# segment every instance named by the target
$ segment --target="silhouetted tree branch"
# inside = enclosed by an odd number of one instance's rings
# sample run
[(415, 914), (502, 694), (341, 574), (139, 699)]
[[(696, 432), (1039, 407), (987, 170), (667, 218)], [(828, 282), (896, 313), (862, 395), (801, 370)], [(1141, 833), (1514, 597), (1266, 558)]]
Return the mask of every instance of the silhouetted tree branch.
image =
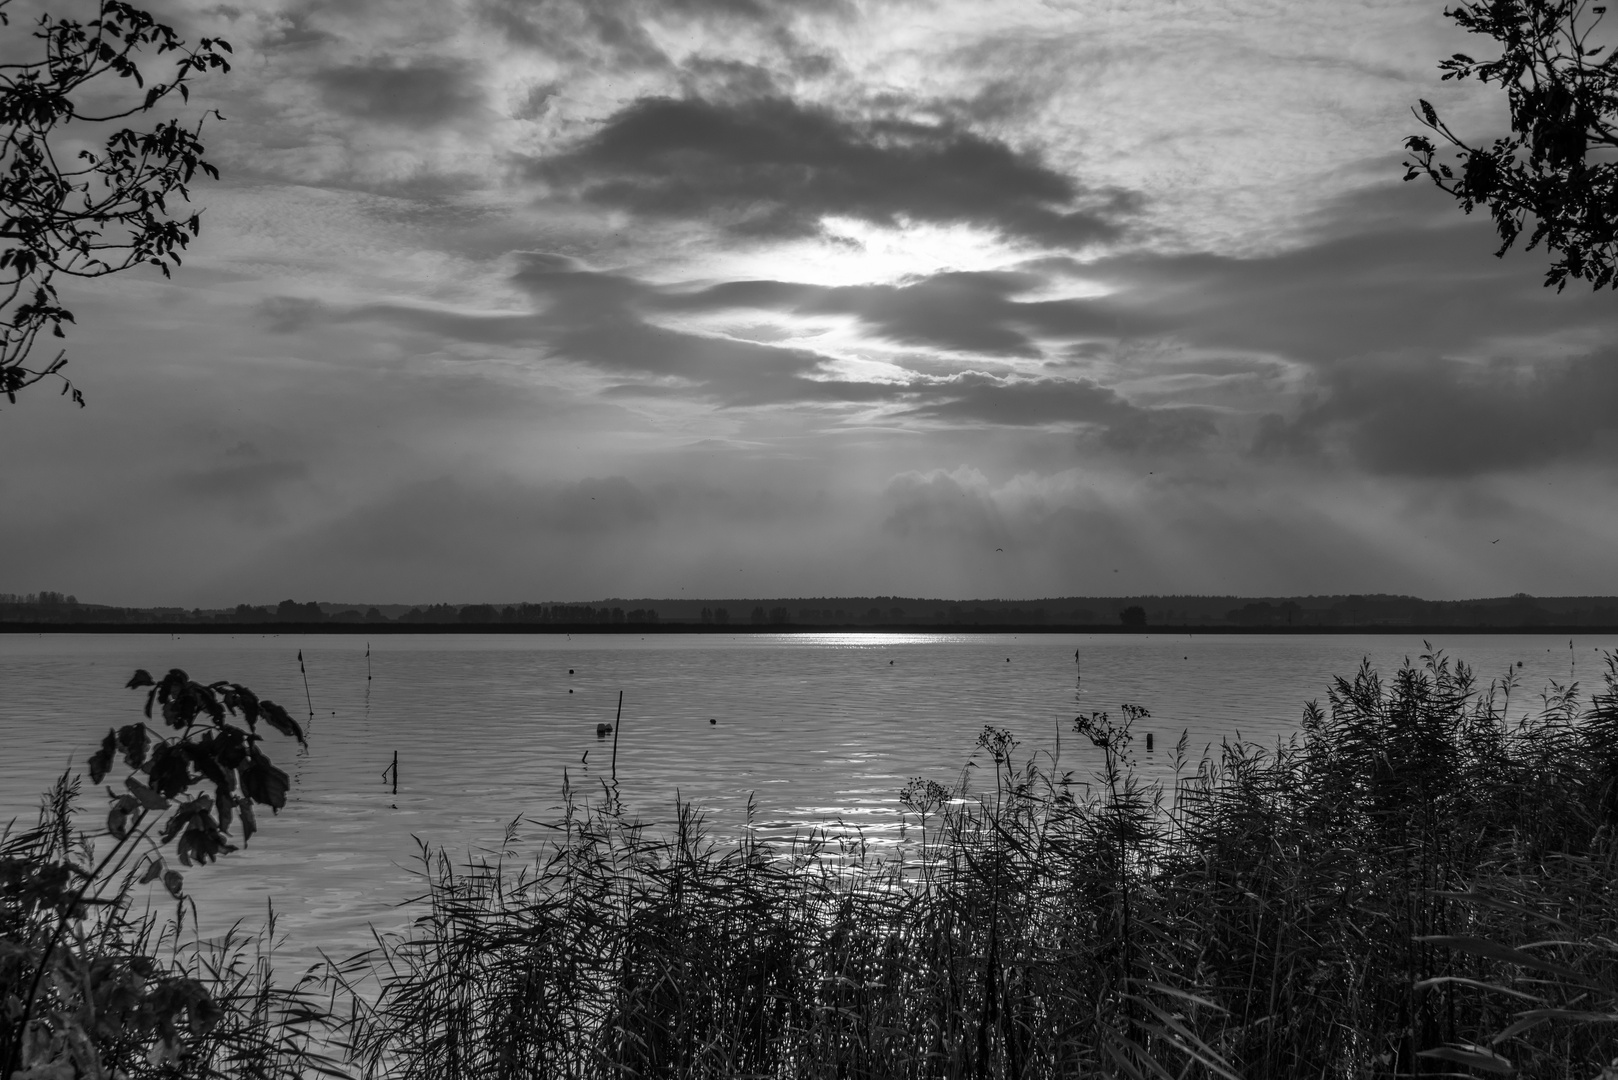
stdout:
[[(1480, 206), (1488, 208), (1502, 242), (1496, 256), (1502, 256), (1528, 229), (1528, 251), (1541, 244), (1556, 257), (1544, 282), (1561, 290), (1570, 278), (1588, 281), (1596, 289), (1618, 285), (1618, 75), (1613, 54), (1589, 43), (1607, 8), (1584, 0), (1484, 0), (1446, 9), (1446, 15), (1468, 31), (1493, 38), (1502, 48), (1498, 58), (1480, 61), (1459, 52), (1440, 64), (1444, 81), (1473, 78), (1506, 91), (1511, 114), (1511, 134), (1477, 147), (1459, 138), (1425, 99), (1414, 112), (1439, 140), (1417, 135), (1407, 139), (1406, 181), (1425, 174), (1456, 199), (1467, 213)], [(1453, 165), (1439, 160), (1444, 143), (1456, 152)]]
[[(0, 392), (14, 405), (18, 391), (53, 375), (82, 407), (83, 395), (61, 375), (66, 353), (31, 367), (30, 356), (42, 330), (60, 339), (73, 316), (58, 300), (53, 276), (101, 277), (145, 262), (168, 274), (200, 227), (199, 213), (170, 218), (170, 197), (189, 201), (188, 185), (198, 170), (217, 180), (218, 170), (202, 158), (201, 119), (189, 125), (172, 118), (144, 131), (118, 125), (109, 133), (95, 130), (148, 112), (173, 93), (188, 101), (190, 78), (211, 69), (229, 71), (227, 41), (202, 37), (193, 48), (146, 12), (119, 0), (101, 0), (95, 18), (84, 23), (43, 13), (32, 35), (42, 56), (24, 62), (0, 63)], [(167, 78), (148, 84), (136, 62), (140, 53), (174, 54), (175, 66)], [(0, 0), (0, 26), (9, 25), (8, 0)]]

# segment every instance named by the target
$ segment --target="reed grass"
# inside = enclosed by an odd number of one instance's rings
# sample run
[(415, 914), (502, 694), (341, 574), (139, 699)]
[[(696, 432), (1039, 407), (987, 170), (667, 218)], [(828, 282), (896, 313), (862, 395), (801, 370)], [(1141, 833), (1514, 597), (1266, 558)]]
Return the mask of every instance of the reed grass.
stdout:
[(610, 786), (593, 800), (571, 791), (535, 854), (522, 855), (515, 823), (501, 852), (460, 862), (423, 848), (423, 913), (409, 934), (384, 941), (342, 972), (352, 1001), (353, 1066), (366, 1076), (446, 1080), (533, 1077), (1387, 1077), (1425, 1075), (1611, 1076), (1618, 1019), (1618, 847), (1618, 687), (1611, 657), (1601, 689), (1583, 704), (1577, 685), (1553, 685), (1535, 709), (1512, 721), (1513, 676), (1480, 687), (1468, 667), (1434, 654), (1384, 680), (1368, 666), (1331, 686), (1327, 708), (1307, 707), (1300, 737), (1274, 747), (1229, 743), (1179, 768), (1171, 786), (1142, 781), (1130, 745), (1144, 709), (1078, 717), (1073, 730), (1102, 750), (1103, 768), (1080, 779), (1049, 754), (1023, 754), (1010, 731), (984, 729), (976, 791), (915, 779), (901, 793), (908, 824), (920, 838), (898, 856), (822, 832), (772, 845), (750, 830), (720, 840), (693, 807), (681, 805), (670, 831), (656, 834), (624, 813)]
[[(33, 830), (0, 834), (0, 1037), (94, 1035), (93, 1050), (20, 1056), (57, 1063), (7, 1079), (355, 1075), (403, 1080), (632, 1077), (913, 1078), (1372, 1078), (1497, 1075), (1618, 1078), (1618, 659), (1587, 698), (1570, 676), (1527, 707), (1512, 673), (1480, 686), (1471, 669), (1435, 653), (1384, 678), (1366, 664), (1306, 709), (1299, 736), (1271, 747), (1232, 741), (1193, 760), (1181, 739), (1171, 783), (1143, 780), (1131, 752), (1145, 709), (1077, 716), (1071, 734), (1099, 749), (1100, 768), (1079, 776), (1054, 752), (1025, 752), (1009, 729), (984, 728), (976, 758), (953, 785), (915, 777), (898, 793), (908, 839), (896, 849), (825, 829), (774, 842), (752, 824), (727, 837), (682, 803), (668, 828), (651, 828), (627, 813), (613, 785), (591, 794), (567, 788), (557, 820), (513, 823), (496, 851), (462, 861), (423, 844), (421, 914), (407, 934), (377, 939), (377, 948), (284, 985), (273, 971), (275, 929), (202, 941), (137, 906), (133, 870), (75, 912), (44, 902), (94, 862), (93, 842), (71, 826), (77, 782), (62, 778)], [(84, 985), (32, 973), (60, 925), (86, 970)], [(15, 1030), (21, 993), (39, 985), (30, 1033)]]

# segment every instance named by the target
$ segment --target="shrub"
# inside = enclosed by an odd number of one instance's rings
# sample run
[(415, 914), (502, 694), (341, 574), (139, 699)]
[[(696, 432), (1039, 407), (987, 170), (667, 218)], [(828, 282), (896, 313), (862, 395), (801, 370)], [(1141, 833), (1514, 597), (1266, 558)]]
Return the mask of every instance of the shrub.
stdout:
[[(182, 873), (169, 862), (199, 866), (235, 850), (228, 834), (236, 818), (245, 844), (255, 830), (254, 804), (276, 811), (286, 802), (287, 778), (260, 749), (259, 723), (303, 742), (303, 732), (283, 710), (235, 683), (198, 684), (175, 669), (160, 681), (139, 670), (128, 686), (148, 689), (145, 716), (151, 721), (155, 707), (169, 735), (140, 721), (111, 731), (89, 762), (92, 782), (100, 783), (120, 757), (127, 769), (122, 793), (110, 789), (105, 846), (73, 827), (81, 781), (64, 773), (47, 797), (35, 829), (0, 832), (0, 1075), (15, 1080), (71, 1080), (75, 1077), (292, 1076), (331, 1066), (311, 1041), (326, 1019), (307, 978), (288, 990), (276, 986), (267, 947), (248, 955), (248, 941), (235, 929), (220, 941), (181, 943), (186, 897)], [(165, 927), (133, 906), (137, 885), (159, 882), (177, 901), (175, 919)], [(273, 914), (267, 931), (273, 945)]]

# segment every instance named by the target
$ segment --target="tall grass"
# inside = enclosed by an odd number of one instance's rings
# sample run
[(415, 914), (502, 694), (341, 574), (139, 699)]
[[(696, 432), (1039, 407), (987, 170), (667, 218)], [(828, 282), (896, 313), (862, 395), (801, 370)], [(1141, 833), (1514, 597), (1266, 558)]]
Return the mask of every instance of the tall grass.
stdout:
[(817, 833), (786, 844), (714, 837), (694, 808), (681, 805), (671, 832), (655, 835), (623, 812), (610, 787), (595, 801), (570, 793), (536, 856), (521, 857), (513, 831), (502, 853), (460, 863), (423, 849), (424, 912), (409, 935), (386, 941), (348, 970), (355, 1066), (366, 1075), (447, 1080), (469, 1077), (1387, 1077), (1421, 1075), (1597, 1076), (1618, 1051), (1618, 849), (1618, 685), (1610, 658), (1602, 689), (1583, 705), (1577, 685), (1553, 685), (1534, 710), (1511, 720), (1512, 676), (1479, 687), (1470, 669), (1435, 654), (1385, 680), (1368, 666), (1331, 687), (1327, 709), (1308, 706), (1300, 737), (1273, 748), (1231, 743), (1178, 772), (1170, 789), (1140, 780), (1130, 750), (1143, 709), (1078, 717), (1073, 730), (1103, 750), (1099, 773), (1079, 778), (1049, 754), (1022, 754), (1010, 731), (985, 728), (976, 791), (914, 779), (901, 796), (916, 842), (898, 856)]

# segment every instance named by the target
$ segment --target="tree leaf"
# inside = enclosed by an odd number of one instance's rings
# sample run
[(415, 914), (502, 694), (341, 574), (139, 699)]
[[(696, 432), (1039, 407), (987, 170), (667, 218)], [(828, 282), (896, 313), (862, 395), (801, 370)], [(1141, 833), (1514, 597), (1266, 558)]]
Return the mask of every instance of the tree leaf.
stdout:
[(266, 699), (259, 702), (260, 717), (273, 728), (282, 734), (294, 737), (300, 745), (307, 745), (302, 729), (284, 708)]
[(128, 836), (128, 819), (131, 808), (124, 806), (121, 800), (109, 809), (107, 821), (107, 832), (117, 840), (122, 841)]
[(135, 797), (143, 808), (150, 810), (166, 810), (170, 805), (169, 800), (138, 780), (135, 776), (131, 775), (125, 781), (126, 786)]
[(89, 758), (89, 766), (92, 782), (98, 784), (102, 781), (110, 770), (112, 762), (117, 750), (117, 736), (115, 731), (110, 730), (103, 741), (100, 749)]
[(244, 847), (257, 830), (256, 819), (249, 799), (244, 797), (238, 801), (238, 810), (242, 823), (242, 830)]
[(150, 786), (158, 793), (166, 797), (174, 797), (184, 792), (190, 783), (189, 761), (185, 752), (173, 743), (163, 742), (153, 750), (147, 770)]
[(125, 764), (134, 769), (140, 769), (144, 762), (149, 740), (149, 732), (144, 724), (136, 723), (121, 727), (117, 733), (117, 741), (124, 754)]
[(243, 793), (253, 801), (268, 806), (275, 812), (284, 806), (290, 785), (290, 778), (254, 747), (249, 750), (249, 760), (240, 771)]

